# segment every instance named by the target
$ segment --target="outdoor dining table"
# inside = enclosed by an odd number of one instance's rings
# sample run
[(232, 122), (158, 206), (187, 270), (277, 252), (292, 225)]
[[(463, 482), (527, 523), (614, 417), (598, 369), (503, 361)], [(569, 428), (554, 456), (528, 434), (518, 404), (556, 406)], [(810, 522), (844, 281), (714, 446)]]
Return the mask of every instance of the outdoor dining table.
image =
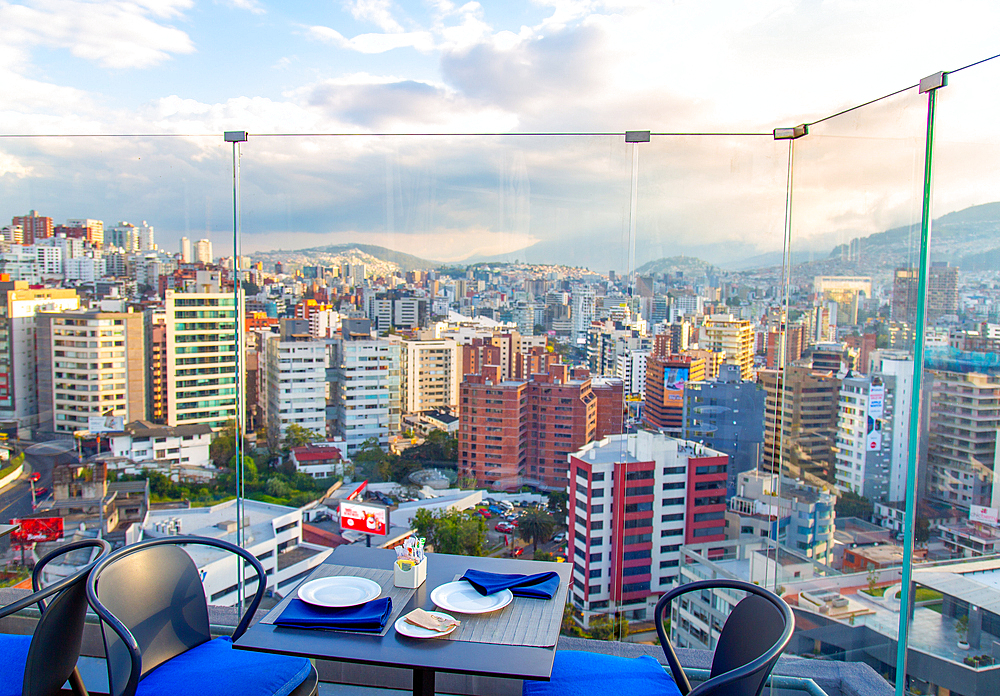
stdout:
[[(251, 627), (234, 645), (239, 648), (301, 656), (313, 659), (411, 669), (413, 673), (413, 694), (427, 696), (434, 693), (436, 672), (443, 672), (517, 679), (548, 680), (551, 674), (559, 628), (571, 578), (571, 564), (429, 553), (427, 557), (427, 579), (418, 589), (404, 591), (402, 606), (395, 606), (390, 622), (416, 608), (435, 609), (430, 593), (438, 586), (454, 581), (471, 568), (489, 572), (532, 574), (549, 571), (556, 571), (561, 579), (555, 596), (548, 600), (515, 597), (514, 601), (484, 622), (481, 615), (452, 614), (464, 624), (453, 635), (429, 639), (416, 639), (399, 635), (390, 624), (382, 635), (277, 626), (270, 622), (281, 612), (287, 601), (278, 604), (270, 613)], [(392, 550), (351, 546), (340, 546), (302, 582), (331, 574), (332, 569), (357, 568), (359, 574), (380, 577), (379, 571), (391, 571), (397, 554)], [(394, 592), (391, 576), (382, 593)], [(288, 597), (295, 597), (297, 587), (288, 592)], [(455, 638), (462, 629), (466, 634)]]

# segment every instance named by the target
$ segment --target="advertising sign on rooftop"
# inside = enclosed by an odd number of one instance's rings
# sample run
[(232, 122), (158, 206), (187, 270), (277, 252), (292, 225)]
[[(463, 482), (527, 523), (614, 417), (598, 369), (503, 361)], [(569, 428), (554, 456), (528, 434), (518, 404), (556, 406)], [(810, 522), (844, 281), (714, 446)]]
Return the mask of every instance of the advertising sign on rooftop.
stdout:
[(57, 517), (49, 518), (34, 518), (12, 519), (11, 523), (19, 526), (10, 535), (12, 541), (22, 543), (57, 541), (63, 537), (63, 518)]
[(94, 434), (109, 432), (119, 432), (124, 431), (124, 416), (103, 415), (105, 416), (92, 416), (88, 417), (88, 430)]
[(386, 506), (343, 500), (340, 504), (340, 524), (342, 529), (360, 532), (373, 535), (387, 536), (389, 528), (389, 510)]
[(996, 508), (972, 505), (970, 508), (969, 518), (971, 522), (998, 526), (998, 509)]

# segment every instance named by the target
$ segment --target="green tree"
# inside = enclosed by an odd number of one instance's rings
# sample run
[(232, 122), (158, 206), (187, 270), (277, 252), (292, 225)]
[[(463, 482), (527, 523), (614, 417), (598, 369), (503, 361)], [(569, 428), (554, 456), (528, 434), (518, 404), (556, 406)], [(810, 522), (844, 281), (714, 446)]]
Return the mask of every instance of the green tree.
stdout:
[(550, 552), (543, 551), (541, 552), (536, 552), (533, 556), (533, 560), (538, 561), (555, 561), (555, 556)]
[(560, 633), (563, 635), (574, 637), (587, 637), (581, 626), (577, 623), (577, 619), (582, 617), (582, 613), (571, 604), (567, 602), (562, 619)]
[(273, 476), (266, 481), (265, 489), (268, 495), (278, 498), (284, 498), (291, 495), (292, 489), (288, 483), (282, 479), (276, 476)]
[(306, 428), (294, 423), (286, 427), (284, 439), (285, 448), (289, 450), (292, 448), (307, 445), (321, 439), (321, 434), (314, 430)]
[(537, 552), (538, 543), (548, 541), (552, 536), (557, 525), (550, 514), (542, 510), (531, 509), (518, 521), (517, 535), (524, 541), (533, 543), (533, 551)]
[(557, 490), (549, 493), (547, 504), (549, 510), (560, 519), (565, 519), (568, 509), (568, 493), (563, 490)]
[[(210, 443), (209, 454), (210, 458), (216, 467), (225, 467), (235, 455), (236, 448), (235, 425), (235, 420), (229, 420), (214, 440)], [(243, 451), (246, 452), (250, 451), (249, 443), (244, 436), (243, 443)]]
[(629, 624), (626, 618), (620, 614), (615, 614), (613, 618), (607, 614), (602, 614), (595, 617), (591, 620), (589, 629), (590, 637), (596, 640), (613, 641), (620, 641), (629, 635)]
[[(258, 478), (258, 472), (255, 461), (250, 456), (244, 456), (243, 461), (243, 472), (245, 484), (255, 483)], [(237, 463), (235, 453), (231, 458), (228, 464), (230, 469), (234, 471)]]
[(918, 515), (916, 521), (914, 538), (917, 544), (926, 544), (930, 538), (930, 524), (928, 518)]
[(872, 515), (874, 506), (871, 500), (851, 491), (845, 491), (838, 499), (836, 505), (836, 515), (838, 518), (851, 517), (856, 517), (867, 521)]
[(425, 508), (420, 508), (410, 524), (419, 536), (426, 538), (428, 544), (432, 546), (436, 552), (475, 556), (485, 555), (486, 537), (486, 524), (481, 516), (458, 510), (442, 510), (433, 512)]

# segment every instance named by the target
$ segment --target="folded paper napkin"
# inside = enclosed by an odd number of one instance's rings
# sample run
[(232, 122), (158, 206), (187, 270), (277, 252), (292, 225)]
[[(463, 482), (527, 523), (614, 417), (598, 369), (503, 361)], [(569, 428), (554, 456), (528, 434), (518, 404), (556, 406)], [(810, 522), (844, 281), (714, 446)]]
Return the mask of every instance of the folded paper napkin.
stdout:
[(452, 618), (447, 618), (430, 613), (422, 609), (418, 608), (412, 611), (404, 617), (406, 622), (423, 628), (440, 632), (448, 631), (453, 626), (459, 626), (461, 622)]
[(392, 605), (390, 597), (383, 597), (354, 607), (332, 608), (315, 606), (298, 599), (292, 599), (288, 605), (274, 621), (274, 625), (301, 628), (311, 628), (378, 633), (382, 631), (392, 611)]
[(505, 589), (510, 589), (514, 596), (544, 599), (552, 599), (559, 585), (559, 575), (553, 571), (531, 575), (515, 574), (499, 574), (470, 569), (460, 578), (468, 581), (481, 595), (489, 595)]

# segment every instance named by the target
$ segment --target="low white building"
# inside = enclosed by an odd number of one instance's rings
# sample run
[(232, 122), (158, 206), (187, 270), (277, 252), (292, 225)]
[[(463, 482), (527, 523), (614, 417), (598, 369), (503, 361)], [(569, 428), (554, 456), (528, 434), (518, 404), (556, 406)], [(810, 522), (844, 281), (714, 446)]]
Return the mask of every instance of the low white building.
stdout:
[(130, 459), (138, 464), (148, 463), (149, 468), (204, 467), (210, 466), (209, 449), (213, 433), (211, 427), (206, 424), (175, 426), (157, 425), (141, 419), (127, 424), (123, 433), (115, 433), (111, 435), (111, 448), (114, 456)]
[[(244, 527), (244, 548), (256, 557), (264, 567), (268, 590), (282, 597), (332, 553), (330, 548), (302, 542), (302, 513), (300, 509), (248, 500), (243, 500)], [(142, 526), (143, 538), (159, 538), (168, 536), (191, 535), (213, 538), (236, 543), (237, 520), (235, 499), (210, 507), (150, 511)], [(213, 547), (191, 545), (184, 547), (197, 565), (210, 604), (232, 606), (237, 603), (237, 556)], [(248, 593), (255, 591), (257, 583), (251, 582), (245, 586)]]
[(297, 472), (305, 473), (315, 478), (325, 478), (343, 474), (345, 465), (350, 463), (346, 455), (347, 444), (341, 437), (330, 441), (313, 443), (309, 445), (292, 448), (290, 455), (290, 460)]

